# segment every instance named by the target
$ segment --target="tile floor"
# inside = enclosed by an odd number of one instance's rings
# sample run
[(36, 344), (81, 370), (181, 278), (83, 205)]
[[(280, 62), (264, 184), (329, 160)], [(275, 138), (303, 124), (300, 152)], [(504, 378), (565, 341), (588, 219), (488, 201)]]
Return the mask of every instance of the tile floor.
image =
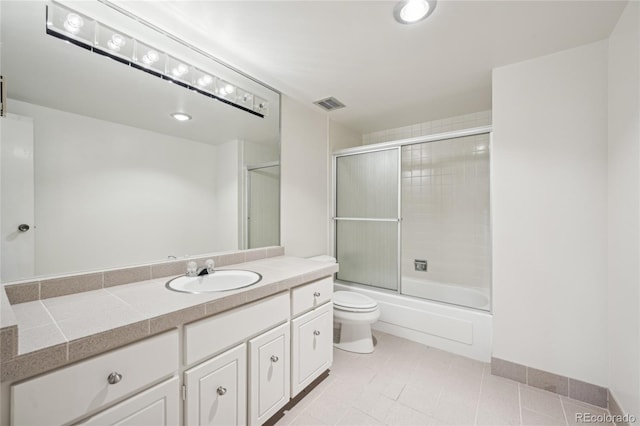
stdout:
[(380, 332), (373, 332), (378, 342), (373, 354), (360, 355), (334, 349), (334, 362), (328, 377), (314, 388), (275, 423), (280, 426), (289, 425), (518, 425), (566, 426), (578, 424), (575, 413), (607, 414), (605, 410), (505, 379), (491, 375), (489, 365)]

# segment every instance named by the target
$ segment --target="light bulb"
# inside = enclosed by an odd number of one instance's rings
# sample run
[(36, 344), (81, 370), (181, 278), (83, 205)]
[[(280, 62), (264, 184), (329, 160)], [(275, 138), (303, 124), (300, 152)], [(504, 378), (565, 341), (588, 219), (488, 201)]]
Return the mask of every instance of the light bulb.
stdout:
[(145, 64), (150, 65), (158, 61), (160, 56), (158, 52), (154, 50), (150, 50), (143, 56), (142, 60)]
[(180, 77), (188, 73), (188, 67), (185, 65), (181, 63), (172, 69), (172, 74), (176, 77)]
[(209, 86), (213, 81), (213, 77), (209, 75), (204, 75), (199, 78), (198, 77), (197, 83), (199, 86), (204, 87)]
[(118, 34), (113, 34), (110, 40), (108, 42), (107, 40), (107, 45), (111, 50), (118, 51), (124, 46), (126, 45), (126, 41), (124, 37), (122, 35)]
[(75, 13), (69, 13), (64, 23), (64, 26), (67, 31), (73, 34), (77, 34), (80, 31), (84, 24), (83, 18), (79, 15)]

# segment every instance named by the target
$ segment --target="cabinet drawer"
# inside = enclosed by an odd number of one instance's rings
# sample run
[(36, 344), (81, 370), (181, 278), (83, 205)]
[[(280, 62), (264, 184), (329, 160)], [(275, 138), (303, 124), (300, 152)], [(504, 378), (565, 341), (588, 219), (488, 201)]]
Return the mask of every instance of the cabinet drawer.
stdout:
[(156, 426), (174, 426), (180, 424), (179, 407), (180, 397), (178, 377), (169, 380), (151, 388), (126, 400), (78, 424), (86, 426), (102, 426), (106, 425), (133, 426), (151, 425)]
[(186, 399), (185, 406), (185, 422), (186, 426), (201, 425), (213, 426), (218, 425), (246, 425), (246, 345), (244, 343), (224, 353), (185, 372)]
[(300, 317), (295, 319), (291, 322), (292, 332), (292, 371), (291, 375), (292, 385), (292, 397), (294, 397), (323, 372), (331, 366), (333, 351), (333, 308), (330, 302), (321, 307)]
[(249, 385), (250, 389), (249, 404), (249, 425), (261, 425), (287, 403), (290, 398), (290, 333), (288, 322), (249, 341), (250, 375)]
[(292, 317), (321, 305), (331, 300), (333, 291), (333, 277), (328, 277), (323, 279), (298, 287), (292, 289), (291, 307)]
[(185, 364), (189, 365), (207, 358), (246, 339), (289, 319), (289, 295), (285, 292), (214, 316), (185, 326)]
[[(178, 367), (178, 332), (175, 330), (113, 351), (28, 381), (11, 386), (12, 398), (11, 409), (13, 425), (56, 425), (72, 421), (105, 405), (141, 389), (149, 384), (173, 373)], [(112, 373), (120, 375), (121, 379), (116, 384), (109, 384), (108, 378)]]

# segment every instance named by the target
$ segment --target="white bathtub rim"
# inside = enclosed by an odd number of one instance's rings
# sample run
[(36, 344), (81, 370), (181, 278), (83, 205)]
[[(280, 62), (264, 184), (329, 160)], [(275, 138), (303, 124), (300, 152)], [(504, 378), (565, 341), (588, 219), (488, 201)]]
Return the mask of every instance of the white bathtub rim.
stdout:
[[(418, 304), (424, 303), (463, 311), (467, 311), (473, 313), (493, 315), (492, 314), (491, 298), (489, 296), (489, 303), (490, 309), (482, 309), (461, 305), (413, 296), (399, 293), (395, 290), (382, 288), (346, 281), (334, 279), (334, 285), (344, 286), (344, 288), (336, 288), (335, 291), (340, 290), (370, 292), (375, 295), (374, 300), (379, 295), (392, 298), (396, 297), (403, 301), (403, 303), (410, 303), (414, 302)], [(487, 290), (489, 294), (491, 293)]]
[(478, 296), (482, 298), (484, 304), (475, 304), (451, 301), (440, 300), (436, 298), (423, 297), (406, 294), (401, 294), (402, 296), (411, 297), (416, 297), (420, 299), (429, 301), (473, 309), (489, 312), (491, 309), (491, 299), (489, 289), (451, 284), (442, 283), (440, 282), (417, 278), (410, 276), (403, 276), (402, 279), (403, 287), (410, 283), (415, 284), (425, 284), (443, 291), (451, 291), (456, 295), (462, 293), (464, 298), (464, 293), (470, 294), (474, 297)]

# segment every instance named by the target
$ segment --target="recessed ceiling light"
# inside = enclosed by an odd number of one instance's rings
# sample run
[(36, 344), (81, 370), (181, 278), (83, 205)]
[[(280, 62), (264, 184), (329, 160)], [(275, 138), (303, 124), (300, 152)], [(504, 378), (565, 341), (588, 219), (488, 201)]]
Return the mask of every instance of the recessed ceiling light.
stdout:
[(415, 23), (427, 18), (434, 10), (438, 0), (402, 0), (394, 7), (394, 17), (399, 23), (406, 24), (410, 24)]
[(176, 112), (177, 113), (172, 113), (171, 116), (175, 119), (179, 121), (188, 121), (192, 119), (193, 118), (189, 115), (184, 113)]

